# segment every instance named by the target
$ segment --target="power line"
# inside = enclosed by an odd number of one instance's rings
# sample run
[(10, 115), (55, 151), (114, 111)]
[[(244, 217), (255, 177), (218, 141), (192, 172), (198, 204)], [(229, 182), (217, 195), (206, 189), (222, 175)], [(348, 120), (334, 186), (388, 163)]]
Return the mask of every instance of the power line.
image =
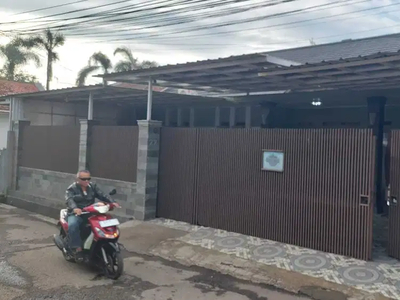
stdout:
[[(250, 28), (252, 29), (236, 30), (230, 32), (235, 32), (251, 30), (263, 28), (270, 28), (285, 25), (291, 24), (295, 24), (312, 21), (319, 19), (323, 19), (346, 15), (374, 9), (379, 9), (385, 7), (389, 7), (395, 5), (399, 5), (400, 3), (396, 3), (394, 4), (386, 5), (382, 6), (365, 9), (342, 14), (325, 17), (316, 18), (286, 23), (271, 25), (264, 27)], [(217, 44), (189, 44), (194, 47), (205, 46), (220, 46)], [(230, 44), (242, 47), (246, 47), (246, 45), (236, 44)], [(174, 43), (175, 46), (187, 46), (184, 44), (180, 44)], [(204, 34), (200, 35), (193, 35), (192, 37), (200, 36), (204, 36)], [(126, 36), (123, 40), (124, 41), (129, 40)], [(218, 33), (208, 34), (205, 35), (213, 35), (221, 32), (217, 32)], [(109, 40), (109, 42), (116, 41), (120, 41), (118, 40)], [(165, 37), (168, 39), (174, 38), (174, 37)], [(227, 33), (226, 31), (221, 33)], [(136, 39), (139, 36), (135, 36)], [(164, 45), (169, 45), (165, 43), (164, 43)], [(282, 29), (287, 29), (285, 28), (279, 28)], [(180, 37), (176, 37), (175, 38), (179, 38)], [(189, 37), (185, 37), (183, 38), (187, 38)], [(282, 43), (278, 43), (276, 44), (280, 44)], [(149, 44), (151, 43), (146, 43)], [(196, 50), (198, 49), (197, 47)]]
[[(122, 37), (119, 39), (109, 39), (104, 42), (113, 42), (124, 41), (132, 39), (137, 40), (146, 39), (150, 39), (154, 38), (158, 41), (163, 40), (175, 39), (190, 38), (196, 38), (202, 36), (212, 36), (222, 34), (234, 33), (239, 32), (262, 29), (279, 27), (281, 26), (297, 24), (314, 21), (314, 20), (325, 19), (348, 15), (356, 13), (368, 11), (392, 6), (396, 5), (400, 5), (400, 3), (391, 4), (382, 6), (364, 9), (359, 10), (346, 13), (343, 13), (330, 16), (314, 18), (303, 20), (291, 22), (287, 22), (273, 25), (261, 26), (256, 27), (252, 28), (241, 29), (219, 32), (190, 35), (191, 36), (168, 36), (174, 34), (188, 32), (192, 32), (187, 29), (176, 32), (162, 33), (161, 37), (153, 34), (143, 35), (145, 34), (139, 35), (136, 34), (134, 35), (129, 34), (125, 35), (118, 34)], [(277, 14), (264, 16), (264, 18), (275, 18), (285, 16), (285, 13), (281, 13)], [(83, 34), (73, 35), (70, 36), (89, 37), (94, 36), (91, 34)], [(199, 27), (194, 29), (195, 31), (209, 29), (209, 28)], [(101, 32), (98, 37), (108, 37), (107, 33), (105, 33), (101, 36)], [(301, 11), (297, 11), (297, 13), (303, 12), (308, 8), (306, 8)], [(242, 21), (242, 23), (247, 22), (248, 19)], [(343, 5), (339, 5), (334, 8), (340, 7)], [(231, 23), (231, 24), (225, 26), (236, 25)], [(293, 14), (293, 11), (288, 12)], [(219, 23), (217, 26), (221, 26)], [(364, 1), (358, 1), (361, 2), (366, 2)], [(114, 34), (111, 36), (115, 36)]]
[[(179, 4), (180, 1), (175, 0), (170, 4), (171, 0), (155, 2), (153, 1), (150, 5), (150, 7), (145, 7), (149, 5), (130, 5), (102, 12), (86, 15), (74, 17), (62, 20), (63, 25), (51, 26), (48, 25), (54, 24), (52, 25), (62, 22), (59, 20), (51, 20), (51, 23), (46, 24), (46, 28), (60, 30), (60, 29), (64, 30), (72, 28), (75, 26), (79, 25), (84, 29), (88, 27), (94, 28), (92, 27), (97, 24), (101, 24), (101, 22), (92, 22), (105, 19), (109, 22), (115, 22), (120, 20), (118, 19), (111, 20), (113, 17), (136, 13), (162, 9), (170, 7), (175, 4)], [(40, 31), (44, 29), (43, 24), (42, 27), (32, 28), (34, 29), (28, 27), (28, 31), (21, 33), (31, 33), (35, 31)], [(67, 21), (73, 21), (75, 20), (82, 20), (77, 22), (64, 24)], [(97, 17), (96, 19), (86, 20), (84, 19)], [(201, 0), (192, 1), (193, 2), (201, 2)], [(154, 6), (154, 4), (159, 4), (158, 6)], [(128, 18), (129, 20), (132, 16)], [(130, 10), (126, 10), (129, 8)]]
[(83, 2), (87, 2), (89, 0), (78, 0), (80, 1), (71, 2), (63, 4), (53, 6), (37, 9), (22, 12), (11, 15), (11, 16), (15, 16), (19, 15), (32, 13), (41, 11), (48, 10), (55, 8), (59, 8), (62, 7), (79, 3)]
[[(167, 39), (167, 40), (179, 38), (179, 39), (186, 38), (194, 38), (224, 34), (228, 34), (235, 33), (250, 31), (264, 29), (268, 29), (288, 25), (299, 24), (323, 19), (323, 20), (352, 14), (357, 13), (369, 11), (377, 9), (383, 8), (400, 5), (400, 3), (391, 4), (377, 7), (365, 9), (350, 12), (346, 13), (341, 13), (336, 15), (326, 16), (297, 21), (290, 22), (286, 22), (278, 24), (263, 26), (259, 26), (251, 28), (232, 30), (220, 32), (211, 33), (197, 34), (188, 36), (172, 37), (165, 37), (162, 39)], [(292, 26), (279, 29), (273, 29), (278, 30), (292, 28), (298, 28), (298, 26)], [(146, 36), (142, 38), (148, 39), (152, 37), (151, 36)], [(347, 18), (345, 19), (339, 19), (342, 20), (349, 20), (353, 18)], [(135, 36), (135, 39), (140, 39), (140, 36)], [(326, 24), (326, 22), (320, 22), (319, 24)], [(124, 37), (124, 41), (129, 37)], [(118, 40), (108, 40), (109, 42)], [(163, 36), (168, 34), (169, 33), (164, 33)], [(355, 19), (359, 17), (354, 17)], [(313, 25), (315, 24), (310, 24)]]
[[(299, 28), (298, 24), (346, 16), (352, 14), (400, 5), (400, 3), (396, 3), (327, 16), (264, 26), (219, 32), (198, 34), (187, 36), (173, 36), (191, 32), (259, 21), (259, 20), (278, 18), (304, 13), (319, 11), (367, 2), (369, 0), (347, 1), (337, 1), (326, 4), (317, 5), (263, 16), (246, 18), (239, 21), (229, 21), (199, 26), (194, 26), (170, 32), (162, 33), (160, 37), (152, 33), (140, 33), (140, 29), (132, 29), (118, 30), (116, 26), (138, 26), (141, 22), (147, 24), (157, 23), (144, 28), (145, 30), (163, 27), (180, 25), (211, 18), (228, 16), (234, 12), (239, 13), (259, 8), (258, 4), (248, 4), (248, 0), (235, 1), (213, 0), (206, 1), (194, 0), (166, 0), (158, 1), (156, 6), (146, 4), (136, 5), (128, 5), (86, 15), (64, 19), (76, 23), (66, 24), (59, 28), (55, 26), (49, 28), (60, 29), (66, 33), (71, 32), (66, 36), (77, 37), (90, 37), (101, 33), (80, 33), (79, 31), (87, 30), (96, 25), (110, 26), (114, 27), (104, 34), (118, 33), (128, 31), (139, 31), (140, 35), (121, 35), (126, 38), (106, 40), (102, 42), (108, 42), (150, 39), (155, 39), (159, 41), (163, 39), (172, 41), (172, 47), (157, 50), (157, 52), (169, 52), (173, 50), (209, 50), (213, 47), (218, 48), (223, 45), (234, 45), (238, 47), (249, 47), (248, 45), (236, 44), (198, 44), (194, 43), (180, 44), (171, 40), (176, 38), (181, 39), (194, 38), (254, 30), (281, 27), (290, 25), (290, 27), (274, 29), (279, 30), (290, 28)], [(396, 25), (327, 36), (313, 37), (316, 41), (384, 29), (400, 26)], [(181, 22), (174, 20), (175, 16), (170, 14), (189, 12), (195, 10), (196, 14), (188, 16)], [(274, 45), (295, 44), (309, 41), (309, 39), (288, 41), (271, 43), (267, 45)], [(268, 2), (269, 6), (287, 3), (295, 0), (277, 0)], [(44, 21), (54, 25), (63, 21), (57, 19)], [(25, 32), (33, 32), (44, 29), (39, 26)], [(57, 61), (57, 65), (75, 73), (75, 71), (64, 66)], [(132, 22), (130, 22), (133, 17), (120, 17), (133, 14), (138, 14)], [(241, 3), (237, 6), (225, 8), (230, 5), (234, 2)], [(205, 14), (197, 14), (199, 9), (205, 10)], [(83, 9), (88, 10), (106, 6), (106, 5)], [(366, 16), (357, 16), (352, 18), (341, 19), (348, 20)], [(130, 1), (120, 1), (109, 5), (127, 2)], [(171, 7), (173, 3), (182, 7)], [(160, 8), (170, 8), (160, 12)], [(178, 46), (187, 46), (191, 49), (187, 49)], [(58, 15), (68, 14), (74, 12), (66, 12)], [(47, 17), (41, 16), (39, 20)], [(12, 22), (5, 25), (18, 23)], [(118, 25), (112, 25), (118, 21)], [(328, 22), (319, 22), (323, 24)]]
[[(243, 19), (240, 23), (254, 22), (255, 21), (285, 16), (292, 14), (297, 14), (308, 10), (312, 10), (316, 11), (321, 10), (324, 6), (336, 4), (342, 4), (335, 7), (338, 7), (349, 5), (349, 0), (344, 3), (341, 1), (336, 1), (331, 3), (319, 5), (314, 6), (296, 10), (289, 11), (266, 16), (249, 19)], [(69, 36), (92, 36), (100, 33), (88, 33), (86, 26), (92, 26), (97, 23), (106, 25), (114, 24), (113, 27), (116, 26), (114, 22), (119, 21), (118, 19), (116, 20), (109, 20), (105, 23), (98, 22), (82, 21), (86, 25), (82, 27), (74, 30), (86, 30), (86, 33), (68, 33), (64, 30), (69, 30), (73, 29), (74, 24), (63, 25), (62, 31), (66, 33)], [(169, 26), (174, 25), (180, 25), (184, 23), (192, 22), (198, 20), (198, 18), (189, 17), (186, 21), (180, 22), (166, 23), (162, 23), (157, 25), (153, 25), (143, 29), (152, 29), (156, 28)], [(201, 18), (202, 20), (208, 17), (220, 17), (230, 15), (232, 11), (224, 12), (226, 13), (219, 13), (212, 15), (204, 16), (204, 14), (201, 14)], [(208, 27), (212, 27), (210, 28), (229, 26), (233, 25), (238, 22), (232, 21), (227, 23), (221, 24), (215, 24)], [(183, 32), (187, 32), (195, 30), (200, 30), (209, 29), (199, 26), (198, 27), (187, 29)], [(151, 15), (142, 15), (143, 18), (147, 18), (152, 24), (156, 23)], [(290, 0), (280, 0), (282, 1), (269, 3), (266, 5), (274, 5), (286, 3)], [(250, 7), (245, 7), (246, 11), (255, 8), (253, 3)], [(359, 0), (357, 3), (365, 2), (370, 0)], [(136, 39), (142, 36), (140, 36), (135, 35)], [(136, 17), (135, 20), (136, 21), (141, 18)], [(139, 29), (131, 29), (132, 32)], [(168, 34), (173, 34), (177, 32), (167, 33)], [(144, 37), (152, 37), (152, 35), (148, 36), (143, 36)], [(235, 11), (235, 13), (239, 13), (241, 11)], [(141, 25), (144, 23), (140, 23), (135, 25)], [(123, 23), (124, 26), (129, 24)], [(36, 30), (43, 29), (44, 28), (39, 28)], [(126, 31), (130, 29), (126, 29), (122, 31)], [(173, 16), (174, 20), (177, 17)], [(257, 5), (256, 8), (260, 8)], [(132, 18), (126, 18), (130, 20)], [(132, 26), (136, 24), (134, 24), (130, 24)], [(120, 31), (114, 31), (119, 33)], [(28, 31), (23, 33), (29, 33)]]
[(64, 15), (69, 14), (85, 11), (109, 6), (127, 2), (131, 1), (133, 0), (122, 0), (120, 1), (106, 4), (87, 8), (74, 10), (61, 13), (54, 14), (46, 16), (42, 16), (30, 19), (16, 21), (10, 22), (0, 22), (0, 25), (13, 24), (21, 22), (28, 22), (33, 20), (37, 20)]
[[(185, 29), (177, 31), (171, 32), (163, 33), (163, 37), (164, 36), (175, 34), (186, 33), (196, 31), (221, 27), (222, 26), (219, 24), (216, 25), (206, 26), (200, 28), (196, 28), (192, 30), (190, 29)], [(342, 13), (335, 15), (338, 16), (342, 16), (360, 12), (363, 12), (379, 8), (388, 7), (396, 5), (400, 5), (399, 3), (392, 4), (360, 10), (347, 13)], [(272, 28), (283, 25), (294, 24), (302, 23), (307, 22), (303, 20), (301, 21), (288, 22), (276, 25), (258, 26), (255, 30), (263, 29)], [(139, 39), (143, 38), (146, 39), (154, 37), (157, 37), (157, 35), (153, 34), (151, 35), (136, 35), (134, 39)], [(216, 33), (206, 33), (202, 34), (190, 35), (193, 37), (197, 37), (212, 36)], [(248, 31), (248, 29), (236, 29), (238, 30), (224, 31), (224, 33), (234, 33)], [(318, 19), (329, 19), (335, 16), (324, 16), (319, 18), (314, 18), (307, 20), (308, 21), (312, 21)], [(248, 23), (248, 20), (244, 20), (234, 23), (230, 22), (229, 26), (234, 25)], [(128, 38), (126, 35), (124, 39)], [(277, 15), (282, 15), (281, 13)]]
[[(314, 26), (320, 24), (326, 24), (326, 22), (318, 22), (309, 24), (305, 24), (293, 26), (286, 26), (287, 25), (304, 23), (309, 22), (320, 19), (324, 19), (333, 17), (337, 17), (337, 15), (334, 16), (324, 17), (306, 20), (270, 25), (267, 27), (262, 27), (265, 28), (275, 28), (274, 31), (285, 30), (292, 28), (297, 28), (307, 26)], [(148, 40), (144, 40), (143, 44), (149, 45), (153, 44), (162, 45), (185, 45), (180, 43), (174, 42), (173, 39), (198, 39), (199, 36), (204, 36), (202, 33), (197, 35), (179, 37), (153, 38), (149, 38)], [(357, 16), (350, 18), (342, 18), (336, 19), (333, 21), (347, 21), (356, 19), (369, 17), (373, 15), (377, 15), (388, 12), (379, 12), (371, 14)], [(219, 32), (214, 33), (213, 35), (220, 35), (229, 34), (235, 32), (250, 31), (263, 29), (260, 27), (254, 28), (249, 28), (238, 31), (238, 30)], [(123, 38), (125, 39), (109, 40), (104, 41), (100, 39), (88, 41), (87, 43), (95, 43), (114, 42), (134, 40), (135, 39)], [(201, 44), (204, 45), (244, 45), (242, 44)], [(388, 11), (391, 13), (400, 11), (400, 9)], [(193, 42), (186, 44), (187, 45), (193, 45)], [(276, 28), (275, 27), (285, 26), (286, 27)], [(136, 44), (138, 43), (136, 40)]]
[[(78, 13), (84, 11), (101, 8), (106, 6), (118, 4), (131, 1), (133, 0), (125, 0), (104, 5), (96, 6), (79, 10), (69, 11), (62, 13), (50, 15), (43, 16), (30, 19), (22, 20), (11, 22), (4, 22), (0, 23), (1, 25), (5, 25), (14, 24), (19, 22), (23, 22), (25, 23), (39, 20), (53, 17), (58, 16), (74, 13)], [(118, 11), (121, 9), (135, 8), (136, 7), (150, 6), (151, 9), (163, 8), (165, 7), (152, 7), (154, 4), (154, 0), (153, 3), (144, 4), (142, 3), (129, 5), (121, 8), (117, 8), (105, 11), (98, 13), (81, 16), (77, 17), (73, 17), (68, 19), (64, 19), (63, 21), (71, 20), (75, 20), (81, 18), (86, 18), (90, 17), (101, 16), (101, 13), (108, 13)], [(181, 4), (187, 2), (190, 4), (192, 2), (200, 2), (200, 0), (186, 0), (184, 1), (173, 2), (167, 6), (171, 6), (171, 4), (178, 5), (182, 2)], [(250, 1), (248, 0), (236, 0), (236, 2), (241, 1)], [(159, 1), (162, 2), (171, 2), (171, 0), (167, 1)], [(207, 0), (211, 2), (216, 0)], [(49, 20), (52, 21), (58, 21), (56, 20)], [(234, 0), (230, 2), (235, 2)], [(129, 12), (124, 13), (130, 13)], [(294, 0), (289, 0), (292, 1)], [(132, 11), (135, 12), (137, 11)]]
[[(347, 13), (344, 13), (332, 16), (317, 18), (310, 19), (308, 20), (304, 20), (295, 22), (291, 22), (279, 24), (260, 27), (255, 28), (251, 28), (252, 31), (254, 29), (258, 30), (262, 28), (270, 28), (291, 24), (295, 24), (312, 21), (319, 19), (323, 19), (347, 15), (374, 9), (378, 9), (395, 5), (399, 5), (400, 3), (396, 3), (396, 4), (387, 5), (383, 6), (370, 8), (351, 12)], [(201, 36), (212, 36), (216, 34), (225, 34), (229, 32), (238, 32), (250, 30), (250, 29), (242, 29), (240, 30), (236, 30), (212, 33), (204, 34), (191, 35), (190, 38)], [(132, 39), (136, 40), (141, 39), (146, 39), (154, 37), (160, 42), (160, 38), (156, 36), (152, 35), (134, 35)], [(126, 41), (131, 39), (129, 35), (124, 35), (123, 38), (119, 39), (115, 39), (107, 40), (107, 43), (108, 42)], [(169, 35), (169, 33), (163, 33), (163, 38), (161, 39), (184, 38), (189, 38), (188, 36), (180, 37), (165, 37), (165, 35)], [(204, 28), (199, 28), (196, 30), (200, 30)], [(87, 35), (82, 35), (85, 36), (89, 36)]]
[[(153, 10), (162, 9), (169, 6), (173, 4), (178, 4), (183, 1), (173, 1), (169, 0), (163, 1), (159, 1), (157, 2), (153, 1), (149, 4), (142, 4), (130, 5), (100, 12), (87, 15), (74, 17), (66, 19), (62, 19), (62, 21), (68, 21), (77, 20), (88, 17), (95, 17), (104, 15), (104, 13), (108, 15), (105, 17), (97, 19), (108, 19), (112, 18), (117, 14), (109, 15), (109, 13), (122, 11), (116, 15), (127, 14), (135, 12), (142, 12), (148, 10)], [(10, 32), (22, 34), (27, 34), (36, 32), (41, 31), (48, 28), (53, 30), (56, 29), (69, 28), (74, 25), (81, 24), (85, 25), (89, 21), (85, 20), (79, 22), (71, 23), (64, 24), (60, 26), (48, 26), (59, 22), (61, 21), (56, 19), (57, 20), (47, 20), (48, 24), (42, 24), (42, 27), (37, 27), (32, 29), (32, 26), (17, 29), (13, 28), (12, 30), (3, 30), (3, 32)], [(4, 23), (3, 21), (3, 26), (13, 24), (15, 25), (16, 22), (10, 22)], [(40, 21), (45, 22), (45, 21), (35, 19), (31, 19), (26, 21)], [(200, 0), (192, 1), (187, 0), (182, 2), (200, 2)], [(126, 11), (127, 8), (135, 8), (135, 10)], [(164, 5), (153, 6), (154, 4), (162, 4)], [(99, 7), (94, 7), (91, 9), (98, 8)], [(93, 29), (93, 27), (90, 28)]]
[[(272, 4), (265, 4), (258, 6), (251, 4), (251, 7), (247, 7), (243, 10), (229, 11), (224, 10), (223, 13), (211, 14), (207, 15), (201, 14), (201, 17), (187, 19), (184, 21), (175, 21), (176, 18), (170, 17), (173, 21), (172, 23), (167, 23), (155, 24), (151, 21), (146, 24), (151, 24), (153, 25), (138, 29), (136, 28), (131, 28), (120, 30), (115, 29), (107, 33), (111, 34), (114, 32), (122, 32), (131, 31), (129, 32), (139, 31), (145, 29), (153, 29), (162, 27), (163, 28), (171, 26), (186, 24), (195, 21), (218, 17), (222, 17), (227, 15), (232, 16), (233, 14), (237, 14), (242, 13), (246, 11), (264, 8), (267, 6), (277, 5), (277, 3)], [(293, 15), (317, 8), (324, 7), (329, 5), (335, 4), (335, 2), (332, 3), (324, 4), (313, 7), (304, 8), (296, 11), (292, 11), (271, 15), (264, 16), (251, 19), (246, 19), (246, 22), (252, 22), (257, 21), (260, 19), (266, 20), (264, 19), (276, 18), (285, 16), (289, 15)], [(74, 36), (84, 35), (89, 36), (93, 36), (98, 34), (102, 35), (107, 34), (105, 33), (87, 33), (83, 34), (77, 33), (76, 34), (77, 30), (85, 30), (85, 28), (78, 29), (74, 30), (73, 29), (73, 33), (68, 33)], [(134, 25), (136, 24), (123, 23), (118, 26), (112, 26), (113, 28), (121, 26)], [(218, 25), (222, 27), (226, 26), (235, 25), (230, 23), (226, 25), (222, 23)], [(365, 2), (370, 0), (362, 0), (358, 2)], [(314, 11), (321, 10), (319, 9), (315, 9)], [(143, 23), (139, 24), (143, 26)]]

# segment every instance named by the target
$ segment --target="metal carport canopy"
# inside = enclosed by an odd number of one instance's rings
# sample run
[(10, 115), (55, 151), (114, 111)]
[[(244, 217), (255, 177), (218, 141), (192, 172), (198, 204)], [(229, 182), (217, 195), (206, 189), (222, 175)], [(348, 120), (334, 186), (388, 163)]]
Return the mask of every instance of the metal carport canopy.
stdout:
[[(144, 105), (147, 101), (148, 88), (147, 85), (116, 83), (118, 84), (104, 86), (103, 84), (78, 87), (73, 87), (55, 90), (44, 91), (20, 94), (9, 95), (5, 96), (0, 96), (0, 102), (10, 98), (28, 99), (34, 101), (70, 102), (89, 101), (91, 95), (94, 102), (115, 103), (127, 103)], [(214, 97), (206, 97), (201, 94), (194, 91), (186, 90), (179, 91), (162, 87), (153, 86), (154, 100), (157, 105), (182, 105), (196, 103), (218, 103), (218, 99)]]
[(274, 94), (330, 90), (354, 90), (352, 91), (397, 88), (400, 83), (400, 53), (395, 51), (390, 53), (378, 53), (373, 55), (309, 64), (300, 64), (279, 59), (262, 53), (236, 56), (226, 58), (174, 65), (116, 73), (106, 74), (100, 76), (109, 81), (125, 82), (146, 83), (151, 79), (158, 85), (171, 87), (186, 88), (220, 94), (222, 96), (233, 95), (265, 93)]

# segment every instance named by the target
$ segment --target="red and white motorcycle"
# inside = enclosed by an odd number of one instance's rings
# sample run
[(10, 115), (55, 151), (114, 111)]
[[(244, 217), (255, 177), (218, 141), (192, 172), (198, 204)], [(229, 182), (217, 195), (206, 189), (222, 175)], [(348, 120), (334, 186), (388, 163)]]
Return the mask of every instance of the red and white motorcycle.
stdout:
[[(81, 232), (81, 236), (83, 243), (82, 247), (85, 263), (99, 267), (104, 271), (105, 276), (111, 279), (117, 279), (122, 275), (124, 266), (123, 259), (118, 241), (120, 236), (120, 232), (117, 226), (121, 223), (116, 219), (107, 213), (117, 207), (114, 203), (108, 203), (106, 204), (99, 202), (82, 209), (82, 214), (91, 214), (86, 224), (82, 224)], [(73, 254), (69, 246), (67, 215), (68, 209), (62, 209), (60, 212), (60, 218), (59, 223), (61, 226), (59, 235), (54, 234), (54, 241), (56, 245), (62, 252), (66, 260), (70, 262), (75, 262)], [(115, 188), (109, 195), (117, 194)]]

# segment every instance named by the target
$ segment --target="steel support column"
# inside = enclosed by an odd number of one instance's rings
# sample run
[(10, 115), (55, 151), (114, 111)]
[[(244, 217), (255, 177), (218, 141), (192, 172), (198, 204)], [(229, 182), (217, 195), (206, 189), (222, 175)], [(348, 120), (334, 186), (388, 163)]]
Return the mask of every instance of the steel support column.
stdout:
[(215, 110), (215, 127), (218, 128), (221, 126), (220, 115), (220, 107), (216, 107)]
[(376, 140), (376, 153), (375, 162), (376, 168), (375, 175), (376, 205), (377, 213), (383, 213), (384, 211), (385, 195), (383, 187), (383, 149), (384, 151), (383, 142), (384, 135), (385, 113), (386, 97), (371, 97), (367, 99), (368, 105), (368, 109), (370, 124), (372, 126)]
[(88, 108), (88, 120), (93, 120), (93, 96), (91, 92), (89, 93)]
[(148, 91), (147, 108), (147, 116), (146, 120), (149, 121), (151, 121), (152, 115), (152, 110), (153, 92), (153, 88), (152, 90), (153, 83), (151, 78), (149, 78), (148, 85)]

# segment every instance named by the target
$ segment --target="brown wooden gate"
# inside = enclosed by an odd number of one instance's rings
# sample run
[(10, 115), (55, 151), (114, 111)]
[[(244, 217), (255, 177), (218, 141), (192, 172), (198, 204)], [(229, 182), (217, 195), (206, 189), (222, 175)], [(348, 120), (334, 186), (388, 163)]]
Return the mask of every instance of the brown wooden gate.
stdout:
[(391, 143), (390, 152), (390, 193), (389, 197), (390, 201), (389, 210), (389, 223), (388, 246), (388, 254), (395, 258), (400, 259), (400, 207), (398, 202), (400, 199), (400, 134), (400, 130), (393, 130), (391, 133), (390, 145)]
[(189, 129), (184, 129), (162, 128), (160, 144), (159, 180), (158, 189), (158, 205), (157, 210), (159, 216), (163, 217), (195, 224), (195, 184), (197, 168), (196, 169), (197, 159), (196, 161), (198, 136), (197, 130)]
[[(174, 219), (204, 226), (218, 228), (319, 250), (351, 256), (362, 259), (370, 259), (372, 250), (372, 237), (373, 191), (375, 151), (375, 140), (370, 130), (350, 129), (325, 130), (257, 129), (183, 129), (163, 128), (161, 143), (158, 216)], [(284, 151), (284, 172), (262, 171), (262, 149)]]

